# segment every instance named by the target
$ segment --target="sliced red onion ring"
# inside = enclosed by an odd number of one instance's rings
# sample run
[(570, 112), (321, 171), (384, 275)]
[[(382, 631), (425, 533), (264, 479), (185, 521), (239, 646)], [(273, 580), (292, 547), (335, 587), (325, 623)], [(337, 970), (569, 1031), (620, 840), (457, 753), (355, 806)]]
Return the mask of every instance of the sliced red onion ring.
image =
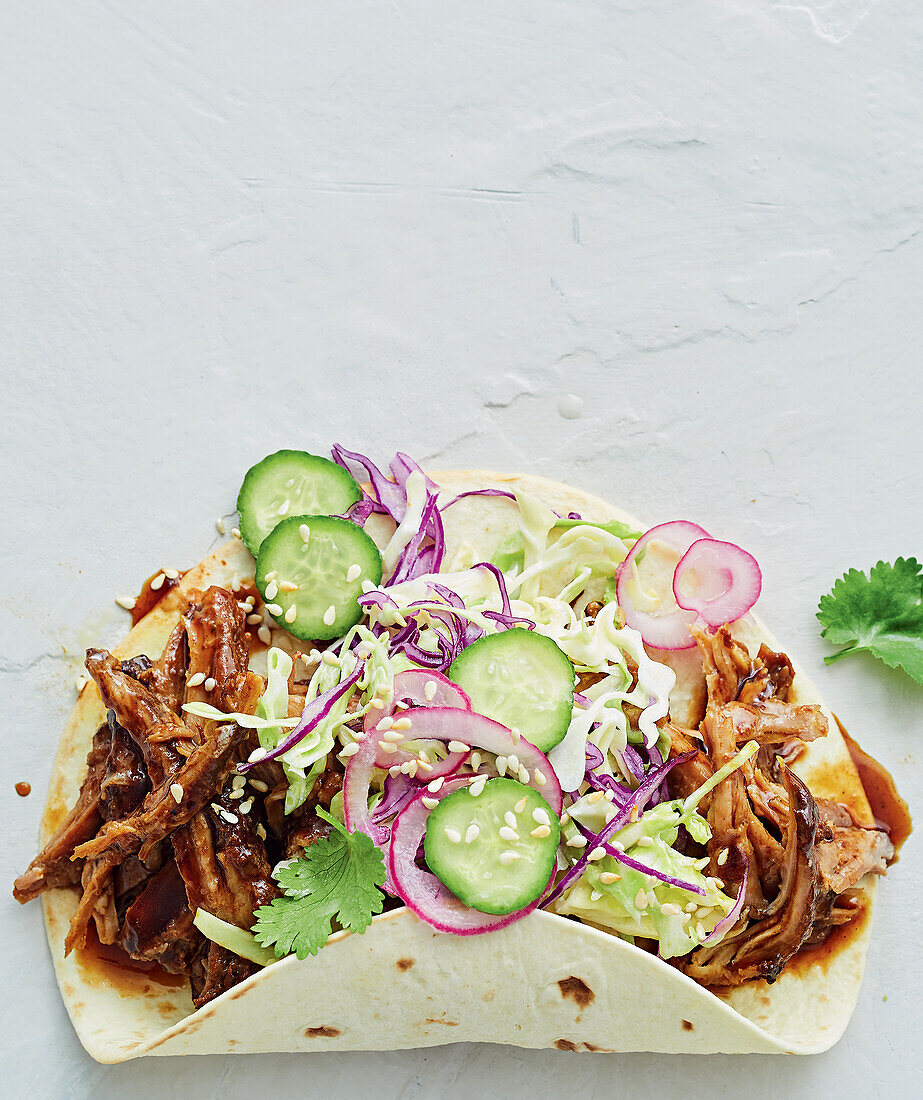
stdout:
[(616, 571), (616, 591), (618, 604), (624, 615), (627, 625), (639, 631), (645, 643), (661, 649), (676, 650), (691, 648), (695, 643), (689, 631), (696, 621), (696, 613), (679, 608), (672, 599), (665, 601), (663, 610), (656, 613), (643, 611), (637, 608), (629, 593), (629, 584), (633, 571), (633, 565), (640, 551), (655, 541), (666, 543), (680, 559), (695, 541), (710, 538), (709, 533), (698, 525), (688, 521), (672, 521), (651, 528), (639, 538)]
[(719, 939), (732, 928), (737, 921), (742, 910), (747, 886), (749, 867), (745, 865), (744, 874), (740, 886), (738, 896), (734, 905), (727, 915), (720, 920), (702, 942), (704, 944), (712, 943)]
[[(415, 915), (438, 931), (458, 935), (476, 935), (500, 929), (524, 917), (538, 906), (538, 898), (522, 910), (500, 916), (485, 914), (466, 906), (430, 872), (420, 868), (416, 861), (431, 810), (424, 805), (421, 796), (410, 803), (393, 821), (391, 842), (388, 854), (388, 876), (398, 895)], [(446, 781), (439, 791), (428, 796), (438, 800), (471, 783), (470, 778), (460, 778)]]
[[(675, 600), (679, 607), (698, 614), (712, 628), (737, 620), (754, 605), (761, 591), (762, 576), (758, 564), (753, 556), (735, 544), (704, 537), (693, 543), (680, 560), (675, 569), (672, 588)], [(693, 572), (699, 579), (699, 585), (691, 593), (685, 583)]]

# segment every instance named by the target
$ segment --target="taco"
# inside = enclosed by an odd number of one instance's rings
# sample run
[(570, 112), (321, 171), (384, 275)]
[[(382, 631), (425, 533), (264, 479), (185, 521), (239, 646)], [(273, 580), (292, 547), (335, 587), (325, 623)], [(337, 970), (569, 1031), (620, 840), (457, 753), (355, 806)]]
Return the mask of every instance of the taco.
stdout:
[(751, 613), (762, 582), (753, 556), (686, 520), (646, 528), (600, 499), (543, 478), (476, 472), (427, 473), (398, 453), (387, 477), (364, 456), (334, 447), (332, 459), (280, 451), (249, 470), (238, 499), (240, 529), (197, 567), (157, 572), (134, 603), (134, 627), (113, 651), (87, 651), (88, 676), (57, 751), (42, 827), (42, 850), (14, 887), (21, 903), (41, 895), (59, 986), (78, 1035), (93, 1058), (112, 1063), (146, 1054), (390, 1049), (479, 1040), (574, 1051), (815, 1052), (829, 1048), (844, 1031), (858, 996), (877, 883), (910, 828), (905, 807), (884, 772), (849, 739), (808, 680)]

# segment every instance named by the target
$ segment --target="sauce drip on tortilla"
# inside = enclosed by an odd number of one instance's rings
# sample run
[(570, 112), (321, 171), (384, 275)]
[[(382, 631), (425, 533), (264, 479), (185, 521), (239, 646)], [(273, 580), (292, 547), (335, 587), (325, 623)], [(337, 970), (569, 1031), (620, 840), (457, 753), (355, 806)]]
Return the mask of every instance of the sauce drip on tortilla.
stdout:
[(164, 579), (159, 588), (155, 589), (151, 587), (153, 581), (163, 574), (163, 570), (159, 569), (144, 582), (131, 610), (132, 627), (136, 625), (174, 588), (178, 585), (183, 573), (181, 572), (177, 578), (171, 578), (164, 575)]
[(97, 980), (102, 984), (137, 990), (141, 982), (153, 982), (161, 986), (177, 988), (187, 984), (187, 976), (170, 973), (154, 962), (134, 959), (116, 945), (107, 945), (100, 943), (92, 920), (89, 925), (85, 947), (74, 949), (78, 964), (86, 980), (91, 982)]

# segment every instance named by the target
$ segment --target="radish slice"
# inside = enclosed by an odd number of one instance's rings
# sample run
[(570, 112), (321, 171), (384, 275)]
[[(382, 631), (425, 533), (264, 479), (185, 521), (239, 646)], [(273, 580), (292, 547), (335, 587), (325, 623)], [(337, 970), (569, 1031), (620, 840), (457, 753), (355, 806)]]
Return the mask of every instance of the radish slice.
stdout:
[[(709, 533), (698, 525), (688, 521), (672, 521), (651, 528), (639, 538), (616, 572), (616, 591), (618, 604), (625, 617), (626, 624), (639, 632), (646, 644), (665, 650), (678, 650), (691, 648), (695, 643), (689, 632), (697, 618), (696, 613), (679, 607), (673, 597), (668, 576), (673, 576), (675, 565), (695, 542), (710, 538)], [(629, 591), (634, 571), (633, 565), (641, 550), (648, 549), (645, 559), (646, 573), (652, 572), (650, 565), (662, 564), (652, 552), (652, 543), (664, 544), (670, 552), (670, 564), (656, 583), (657, 592), (663, 594), (660, 607), (654, 612), (639, 609)]]
[[(422, 869), (415, 862), (431, 810), (424, 805), (421, 796), (409, 804), (393, 822), (391, 843), (388, 854), (388, 876), (398, 895), (415, 915), (438, 931), (458, 935), (473, 935), (498, 930), (525, 916), (537, 907), (540, 897), (523, 909), (500, 917), (482, 913), (465, 905), (430, 872)], [(471, 777), (446, 781), (437, 793), (428, 796), (438, 800), (469, 784)]]
[[(371, 710), (366, 714), (363, 725), (366, 736), (374, 739), (376, 750), (375, 767), (388, 768), (418, 759), (421, 748), (428, 753), (430, 766), (420, 768), (416, 778), (424, 782), (454, 774), (466, 757), (467, 753), (450, 753), (442, 760), (436, 759), (433, 741), (425, 742), (415, 737), (410, 748), (404, 747), (407, 741), (393, 751), (382, 748), (381, 742), (388, 744), (383, 735), (392, 726), (385, 720), (394, 717), (396, 702), (408, 703), (412, 707), (444, 707), (471, 710), (471, 704), (465, 692), (441, 674), (422, 669), (406, 671), (395, 676), (391, 705), (387, 710)], [(413, 723), (415, 717), (411, 712), (408, 716)]]
[[(675, 600), (679, 607), (698, 614), (709, 626), (716, 627), (734, 621), (750, 610), (760, 595), (762, 579), (759, 567), (753, 556), (735, 544), (707, 538), (694, 542), (681, 559), (675, 569), (672, 587)], [(697, 582), (693, 588), (693, 579)]]

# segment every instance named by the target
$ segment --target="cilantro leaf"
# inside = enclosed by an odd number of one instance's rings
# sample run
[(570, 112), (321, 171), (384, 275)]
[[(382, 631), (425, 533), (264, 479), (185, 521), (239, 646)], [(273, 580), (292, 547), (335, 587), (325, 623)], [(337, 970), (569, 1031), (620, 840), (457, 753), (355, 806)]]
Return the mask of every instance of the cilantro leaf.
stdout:
[(317, 814), (336, 828), (329, 837), (318, 841), (306, 849), (303, 857), (278, 866), (273, 875), (285, 895), (256, 910), (253, 933), (259, 943), (266, 947), (272, 946), (279, 958), (294, 951), (299, 959), (316, 954), (331, 934), (331, 921), (336, 918), (340, 926), (358, 934), (364, 932), (371, 922), (372, 916), (383, 911), (383, 894), (379, 889), (386, 877), (382, 853), (367, 835), (359, 832), (348, 832), (330, 815), (318, 807)]
[(828, 664), (851, 653), (867, 650), (891, 667), (900, 667), (919, 683), (923, 684), (923, 576), (920, 563), (914, 558), (898, 558), (893, 565), (881, 561), (871, 569), (868, 576), (857, 570), (849, 570), (820, 601), (817, 616), (823, 627), (822, 634), (829, 642), (847, 647), (824, 659)]

